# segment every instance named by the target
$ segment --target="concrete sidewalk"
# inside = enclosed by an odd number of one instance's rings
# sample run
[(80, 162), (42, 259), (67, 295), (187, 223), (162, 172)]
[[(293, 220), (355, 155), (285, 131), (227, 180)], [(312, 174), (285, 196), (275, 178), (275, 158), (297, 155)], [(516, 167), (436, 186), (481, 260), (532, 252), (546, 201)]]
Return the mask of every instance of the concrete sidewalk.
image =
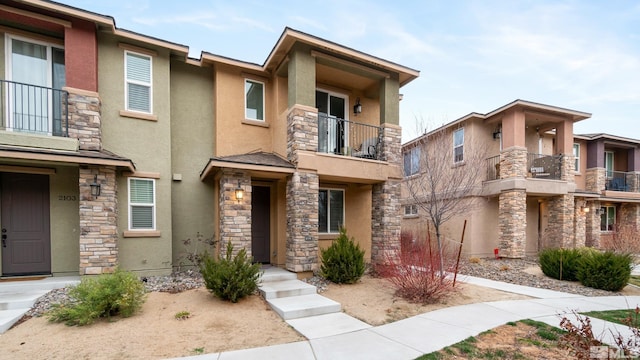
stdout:
[[(624, 309), (634, 307), (640, 303), (640, 296), (632, 296), (586, 297), (578, 295), (499, 282), (485, 279), (459, 275), (459, 280), (463, 282), (529, 296), (535, 298), (528, 300), (509, 300), (478, 303), (440, 309), (381, 326), (366, 328), (333, 336), (322, 336), (323, 329), (318, 331), (318, 335), (306, 341), (188, 357), (182, 359), (212, 360), (253, 359), (313, 359), (318, 360), (365, 359), (369, 360), (382, 359), (415, 359), (423, 354), (433, 352), (508, 322), (526, 319), (534, 319), (555, 326), (559, 325), (560, 319), (558, 315), (567, 312)], [(619, 331), (623, 334), (628, 334), (628, 328), (623, 326), (592, 318), (595, 334), (607, 334), (604, 329)], [(332, 326), (329, 318), (325, 323), (315, 323), (319, 330)], [(612, 340), (610, 335), (604, 339), (607, 343)]]

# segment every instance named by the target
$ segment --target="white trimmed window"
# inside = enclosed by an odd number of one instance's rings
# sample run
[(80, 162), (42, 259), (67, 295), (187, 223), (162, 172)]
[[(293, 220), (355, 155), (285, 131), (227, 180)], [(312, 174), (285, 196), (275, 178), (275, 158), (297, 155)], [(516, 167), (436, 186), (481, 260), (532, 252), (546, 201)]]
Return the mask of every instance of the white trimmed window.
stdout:
[(257, 81), (253, 80), (245, 79), (245, 118), (252, 120), (265, 121), (264, 114), (264, 83)]
[(580, 170), (580, 144), (573, 143), (573, 153), (575, 160), (574, 168), (575, 172), (579, 172)]
[(420, 147), (414, 147), (404, 153), (404, 176), (407, 177), (416, 174), (420, 171)]
[(155, 179), (129, 178), (128, 180), (129, 196), (129, 230), (156, 230), (155, 213)]
[(341, 227), (344, 226), (344, 190), (338, 189), (319, 189), (319, 227), (318, 229), (319, 233), (338, 233)]
[(125, 96), (126, 110), (152, 114), (152, 59), (150, 56), (129, 51), (125, 51)]
[(464, 161), (464, 128), (460, 128), (453, 132), (453, 145), (454, 159), (454, 163), (460, 163)]
[(602, 206), (600, 210), (601, 222), (601, 231), (614, 231), (616, 222), (616, 210), (615, 206)]
[(418, 209), (416, 204), (411, 204), (413, 205), (405, 205), (404, 208), (404, 216), (408, 216), (406, 217), (418, 215)]

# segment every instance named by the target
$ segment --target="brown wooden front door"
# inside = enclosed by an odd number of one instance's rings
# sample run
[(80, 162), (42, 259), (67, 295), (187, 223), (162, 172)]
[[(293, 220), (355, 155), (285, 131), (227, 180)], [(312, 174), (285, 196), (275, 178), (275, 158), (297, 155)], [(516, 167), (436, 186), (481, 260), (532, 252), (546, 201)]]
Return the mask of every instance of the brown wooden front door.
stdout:
[(50, 216), (49, 209), (49, 178), (45, 175), (6, 173), (0, 174), (1, 198), (2, 275), (9, 275), (47, 274), (51, 273)]
[(252, 186), (252, 198), (251, 202), (252, 208), (252, 244), (251, 249), (254, 262), (263, 263), (270, 263), (270, 188), (263, 186)]

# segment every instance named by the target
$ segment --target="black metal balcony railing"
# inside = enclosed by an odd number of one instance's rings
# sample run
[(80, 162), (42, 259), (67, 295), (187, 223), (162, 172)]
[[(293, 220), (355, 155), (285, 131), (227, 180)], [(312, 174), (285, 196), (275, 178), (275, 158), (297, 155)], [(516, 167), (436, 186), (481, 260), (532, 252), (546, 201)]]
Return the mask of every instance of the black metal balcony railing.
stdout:
[(628, 192), (640, 192), (640, 174), (633, 172), (610, 171), (606, 171), (605, 174), (606, 175), (605, 188), (606, 190)]
[(346, 120), (329, 116), (325, 114), (319, 114), (318, 119), (318, 152), (335, 154), (360, 158), (379, 160), (382, 140), (382, 134), (381, 127)]
[[(548, 155), (529, 153), (527, 155), (526, 176), (532, 178), (537, 178), (559, 180), (561, 179), (562, 171), (562, 155)], [(493, 180), (500, 179), (500, 154), (487, 159), (487, 180)]]
[(68, 137), (68, 91), (4, 80), (0, 80), (0, 126), (2, 130), (53, 136)]

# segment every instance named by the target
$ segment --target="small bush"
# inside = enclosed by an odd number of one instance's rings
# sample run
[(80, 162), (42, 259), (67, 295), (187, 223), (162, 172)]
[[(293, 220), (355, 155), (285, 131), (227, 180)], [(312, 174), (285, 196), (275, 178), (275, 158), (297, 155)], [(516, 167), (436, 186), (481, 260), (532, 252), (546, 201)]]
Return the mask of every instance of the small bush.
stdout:
[(629, 280), (631, 272), (632, 258), (630, 254), (620, 254), (609, 251), (604, 252), (590, 252), (582, 256), (581, 265), (578, 270), (577, 277), (583, 285), (594, 288), (610, 291), (620, 291), (626, 286)]
[(79, 285), (72, 287), (69, 293), (70, 301), (62, 304), (56, 304), (48, 314), (49, 320), (53, 322), (64, 322), (68, 325), (87, 325), (93, 323), (97, 318), (119, 315), (123, 317), (130, 317), (140, 309), (145, 300), (145, 289), (143, 284), (134, 274), (117, 269), (114, 273), (102, 275), (95, 277), (84, 277)]
[(351, 284), (356, 282), (361, 278), (365, 271), (364, 250), (361, 250), (358, 244), (355, 244), (354, 240), (348, 238), (345, 228), (340, 228), (340, 234), (330, 247), (321, 251), (322, 260), (320, 274), (327, 279), (335, 283), (342, 283)]
[[(447, 272), (454, 272), (455, 263), (451, 259), (455, 258), (451, 249), (443, 248), (443, 260), (441, 263), (437, 245), (432, 243), (428, 235), (426, 240), (418, 242), (411, 251), (403, 251), (395, 256), (388, 255), (386, 261), (387, 265), (377, 267), (380, 274), (394, 285), (397, 295), (409, 301), (417, 303), (435, 303), (455, 291), (452, 277), (447, 276)], [(440, 272), (440, 263), (444, 264), (443, 272)]]
[(260, 263), (252, 264), (252, 259), (247, 257), (246, 250), (243, 248), (238, 251), (237, 255), (233, 256), (233, 245), (228, 241), (225, 257), (219, 256), (217, 260), (207, 254), (204, 255), (200, 268), (206, 287), (216, 296), (223, 300), (227, 300), (235, 303), (240, 299), (255, 292), (257, 289), (260, 276)]
[(546, 249), (540, 252), (539, 259), (541, 269), (545, 275), (560, 280), (574, 281), (578, 280), (576, 275), (579, 268), (581, 259), (583, 254), (583, 251), (579, 249), (569, 249), (556, 248), (552, 249)]

